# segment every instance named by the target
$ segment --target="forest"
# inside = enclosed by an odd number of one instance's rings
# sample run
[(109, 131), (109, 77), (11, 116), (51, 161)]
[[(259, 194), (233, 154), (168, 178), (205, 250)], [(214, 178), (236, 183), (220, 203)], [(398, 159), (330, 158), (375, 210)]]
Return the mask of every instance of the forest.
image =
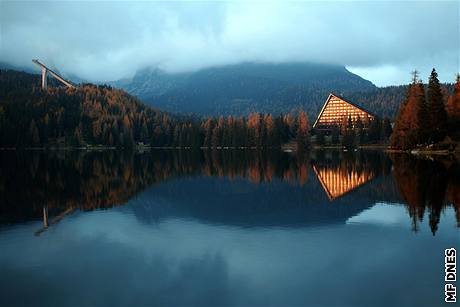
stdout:
[[(363, 144), (387, 144), (391, 140), (391, 147), (406, 150), (418, 146), (441, 142), (447, 137), (458, 142), (460, 127), (460, 79), (458, 78), (450, 96), (447, 87), (440, 84), (434, 69), (426, 87), (416, 75), (411, 85), (405, 87), (407, 94), (401, 105), (393, 130), (390, 118), (376, 119), (365, 126), (359, 119), (355, 123), (345, 117), (343, 124), (326, 137), (322, 133), (312, 130), (309, 120), (312, 116), (303, 110), (285, 113), (263, 113), (253, 112), (245, 116), (216, 116), (202, 117), (181, 115), (164, 112), (145, 105), (136, 98), (119, 89), (104, 85), (83, 84), (76, 88), (64, 88), (50, 82), (50, 87), (43, 91), (40, 86), (40, 76), (11, 70), (0, 70), (0, 147), (7, 148), (81, 147), (98, 146), (127, 149), (141, 146), (185, 148), (278, 148), (288, 145), (302, 150), (307, 149), (313, 143), (318, 146), (327, 145), (353, 147)], [(396, 93), (400, 92), (401, 87), (397, 87)]]
[(39, 76), (21, 72), (0, 70), (0, 147), (16, 147), (73, 146), (100, 145), (114, 147), (131, 148), (138, 144), (159, 147), (214, 147), (252, 147), (263, 148), (278, 147), (290, 141), (295, 141), (303, 148), (308, 147), (309, 139), (309, 126), (307, 114), (301, 111), (296, 114), (282, 114), (275, 117), (270, 114), (252, 113), (245, 117), (217, 117), (199, 118), (169, 114), (144, 105), (140, 101), (121, 90), (109, 86), (85, 84), (75, 88), (50, 87), (46, 90), (42, 90), (39, 85)]
[(405, 150), (437, 144), (443, 143), (447, 146), (452, 146), (451, 141), (460, 141), (460, 75), (457, 78), (452, 95), (447, 96), (443, 90), (438, 79), (438, 75), (435, 69), (433, 69), (429, 78), (428, 85), (426, 89), (418, 76), (418, 72), (414, 70), (412, 82), (408, 87), (406, 98), (401, 104), (395, 121), (394, 128), (391, 138), (391, 146), (400, 149)]

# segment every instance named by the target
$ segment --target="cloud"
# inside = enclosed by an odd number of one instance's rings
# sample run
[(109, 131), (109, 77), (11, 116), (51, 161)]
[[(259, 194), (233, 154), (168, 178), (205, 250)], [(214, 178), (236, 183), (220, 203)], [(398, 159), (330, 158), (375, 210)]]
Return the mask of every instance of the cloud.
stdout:
[[(30, 65), (31, 58), (38, 58), (49, 65), (58, 67), (65, 73), (75, 74), (89, 80), (107, 81), (132, 76), (136, 70), (149, 66), (158, 67), (171, 72), (188, 71), (205, 67), (251, 61), (272, 62), (305, 61), (337, 63), (376, 78), (381, 84), (406, 81), (408, 73), (416, 67), (425, 75), (433, 66), (441, 68), (440, 78), (451, 81), (459, 70), (459, 3), (455, 1), (448, 2), (410, 1), (401, 2), (389, 1), (320, 2), (314, 1), (292, 2), (273, 1), (243, 2), (146, 2), (42, 2), (2, 1), (0, 17), (1, 34), (0, 47), (1, 61), (21, 66)], [(393, 76), (383, 77), (377, 73), (382, 66), (388, 76), (388, 67), (393, 67)]]

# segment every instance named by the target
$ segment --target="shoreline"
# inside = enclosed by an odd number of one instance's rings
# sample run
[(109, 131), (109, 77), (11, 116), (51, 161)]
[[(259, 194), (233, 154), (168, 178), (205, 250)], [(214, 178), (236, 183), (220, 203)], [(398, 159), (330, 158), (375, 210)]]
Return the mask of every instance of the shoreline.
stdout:
[[(207, 147), (202, 146), (198, 148), (173, 146), (136, 146), (132, 148), (125, 148), (110, 146), (82, 146), (74, 147), (70, 146), (58, 147), (0, 147), (0, 151), (137, 151), (160, 150), (278, 150), (286, 152), (296, 152), (298, 151), (296, 146), (289, 145), (277, 148), (271, 147), (265, 147), (259, 148), (254, 146), (252, 147), (233, 147), (229, 146)], [(452, 155), (460, 157), (460, 150), (456, 148), (456, 150), (438, 149), (429, 149), (425, 148), (404, 150), (400, 149), (395, 149), (385, 144), (373, 144), (369, 145), (362, 145), (352, 148), (348, 148), (338, 145), (332, 145), (322, 146), (314, 145), (304, 151), (321, 150), (340, 150), (345, 151), (370, 150), (383, 151), (387, 153), (406, 154), (410, 154), (416, 156), (447, 156)]]

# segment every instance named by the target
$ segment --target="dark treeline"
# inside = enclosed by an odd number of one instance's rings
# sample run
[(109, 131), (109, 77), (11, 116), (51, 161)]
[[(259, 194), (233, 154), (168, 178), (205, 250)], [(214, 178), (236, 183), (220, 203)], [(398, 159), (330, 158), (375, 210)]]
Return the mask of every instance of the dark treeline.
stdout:
[(448, 147), (450, 140), (446, 139), (447, 136), (456, 141), (460, 140), (460, 77), (458, 77), (452, 96), (446, 97), (439, 82), (435, 69), (433, 69), (426, 89), (419, 78), (417, 72), (414, 72), (412, 83), (409, 85), (406, 98), (401, 105), (396, 119), (393, 133), (391, 137), (391, 146), (405, 150), (437, 143), (444, 142)]
[(200, 119), (175, 116), (145, 106), (136, 99), (123, 91), (106, 86), (83, 85), (73, 89), (54, 87), (42, 90), (39, 85), (39, 76), (16, 71), (0, 71), (0, 146), (7, 147), (79, 146), (90, 145), (99, 145), (128, 148), (141, 144), (159, 147), (279, 147), (286, 142), (295, 141), (303, 148), (309, 145), (309, 127), (307, 115), (301, 111), (294, 114), (280, 115), (275, 117), (270, 114), (251, 113), (247, 118), (230, 116), (226, 117)]
[(340, 145), (351, 148), (361, 145), (378, 144), (387, 144), (392, 133), (392, 128), (390, 119), (388, 118), (381, 119), (377, 117), (370, 121), (365, 122), (358, 117), (357, 121), (352, 121), (351, 117), (344, 117), (342, 123), (332, 128), (330, 135), (326, 136), (321, 130), (312, 130), (312, 135), (315, 135), (314, 141), (318, 146), (329, 145), (335, 146)]

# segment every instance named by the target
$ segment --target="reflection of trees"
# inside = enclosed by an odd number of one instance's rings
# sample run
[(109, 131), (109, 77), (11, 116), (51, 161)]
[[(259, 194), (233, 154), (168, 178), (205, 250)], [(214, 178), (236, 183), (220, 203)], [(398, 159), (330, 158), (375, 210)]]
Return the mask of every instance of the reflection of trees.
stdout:
[(294, 156), (278, 151), (270, 151), (266, 152), (256, 151), (207, 151), (203, 152), (203, 159), (200, 168), (200, 174), (208, 176), (216, 176), (232, 178), (246, 178), (255, 183), (264, 182), (269, 182), (276, 178), (290, 182), (294, 184), (304, 185), (308, 179), (308, 173), (309, 161), (308, 156), (304, 155)]
[(134, 195), (149, 186), (172, 178), (184, 176), (217, 176), (233, 178), (247, 178), (254, 182), (272, 181), (274, 177), (297, 184), (304, 184), (308, 177), (307, 167), (309, 163), (306, 156), (291, 156), (281, 152), (237, 151), (163, 151), (159, 150), (143, 154), (113, 151), (95, 152), (22, 152), (1, 153), (0, 170), (0, 212), (3, 220), (39, 217), (44, 207), (48, 208), (51, 214), (60, 212), (68, 208), (77, 208), (83, 210), (91, 210), (99, 208), (107, 208), (125, 203)]
[(456, 213), (457, 222), (457, 226), (460, 227), (460, 165), (457, 163), (451, 166), (448, 170), (448, 178), (449, 178), (447, 190), (447, 194), (448, 200), (454, 208)]
[(444, 163), (434, 160), (414, 158), (407, 155), (393, 155), (392, 158), (394, 165), (394, 176), (401, 195), (406, 203), (409, 214), (412, 218), (414, 231), (418, 230), (418, 222), (422, 222), (426, 209), (429, 213), (429, 224), (434, 235), (438, 228), (441, 212), (450, 202), (454, 207), (457, 214), (457, 220), (460, 226), (459, 201), (460, 188), (458, 176), (459, 171), (457, 162), (449, 163)]
[[(263, 152), (254, 150), (180, 151), (155, 150), (145, 153), (132, 153), (115, 151), (93, 152), (0, 152), (0, 222), (18, 221), (41, 218), (45, 206), (52, 216), (57, 216), (69, 208), (87, 210), (112, 207), (126, 203), (132, 197), (153, 184), (180, 177), (199, 176), (223, 177), (232, 179), (243, 178), (255, 183), (283, 180), (293, 185), (303, 186), (308, 180), (311, 165), (317, 170), (324, 170), (340, 175), (335, 177), (340, 185), (341, 175), (351, 178), (349, 174), (355, 174), (358, 178), (363, 177), (365, 181), (375, 178), (370, 189), (358, 189), (368, 194), (370, 200), (387, 200), (395, 194), (391, 175), (391, 160), (381, 152), (350, 153), (338, 152), (313, 152), (309, 155), (295, 155), (278, 151)], [(460, 226), (460, 168), (458, 163), (442, 163), (434, 161), (411, 158), (403, 155), (392, 156), (394, 168), (393, 174), (400, 193), (406, 203), (415, 229), (424, 216), (425, 211), (429, 211), (429, 221), (433, 234), (436, 231), (442, 209), (449, 203), (453, 204)], [(354, 189), (360, 185), (352, 186), (349, 190)], [(358, 180), (361, 185), (366, 184)]]
[(47, 206), (51, 210), (71, 207), (86, 210), (98, 208), (106, 208), (126, 202), (131, 196), (153, 181), (153, 176), (148, 173), (148, 167), (135, 167), (141, 165), (147, 166), (147, 161), (135, 156), (110, 152), (102, 153), (83, 153), (69, 152), (56, 154), (48, 153), (17, 153), (9, 154), (3, 153), (1, 158), (0, 195), (0, 211), (18, 216), (26, 216), (31, 213), (41, 211), (43, 206)]

